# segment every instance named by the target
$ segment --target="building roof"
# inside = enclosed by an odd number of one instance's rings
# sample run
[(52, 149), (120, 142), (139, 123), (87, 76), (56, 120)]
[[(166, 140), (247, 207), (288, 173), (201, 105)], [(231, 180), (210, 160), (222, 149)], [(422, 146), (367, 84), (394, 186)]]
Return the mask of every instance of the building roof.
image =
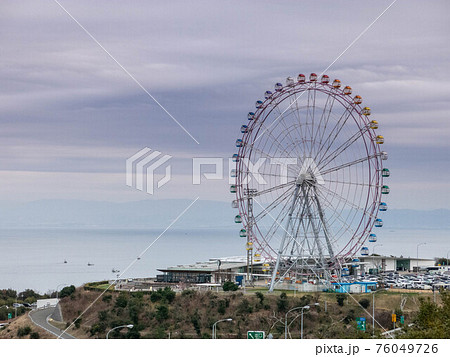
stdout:
[[(183, 264), (165, 268), (166, 269), (157, 269), (158, 271), (165, 272), (179, 272), (183, 271), (190, 272), (200, 272), (209, 273), (221, 270), (236, 269), (241, 268), (247, 266), (246, 257), (239, 256), (235, 257), (213, 258), (208, 261), (204, 262), (197, 262), (194, 264)], [(261, 262), (253, 263), (253, 265), (260, 265), (264, 263), (261, 259)], [(220, 262), (220, 268), (219, 265), (219, 260)]]

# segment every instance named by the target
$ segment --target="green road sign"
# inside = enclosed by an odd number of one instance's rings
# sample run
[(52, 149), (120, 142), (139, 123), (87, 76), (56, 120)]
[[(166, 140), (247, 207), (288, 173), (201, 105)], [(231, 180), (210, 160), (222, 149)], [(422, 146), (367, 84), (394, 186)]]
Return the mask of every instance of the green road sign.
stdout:
[(8, 319), (11, 319), (12, 317), (12, 313), (8, 313)]
[(366, 329), (366, 319), (363, 317), (361, 317), (356, 319), (357, 323), (357, 330), (364, 331), (365, 333)]
[(404, 315), (400, 316), (400, 320), (401, 324), (404, 324), (404, 316), (402, 316)]
[(265, 332), (263, 331), (247, 331), (247, 339), (265, 339)]

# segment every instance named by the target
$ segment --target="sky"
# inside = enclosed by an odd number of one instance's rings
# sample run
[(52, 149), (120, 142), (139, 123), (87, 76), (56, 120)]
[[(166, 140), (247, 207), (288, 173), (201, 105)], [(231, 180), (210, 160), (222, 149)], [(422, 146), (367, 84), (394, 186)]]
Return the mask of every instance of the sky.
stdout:
[[(230, 157), (235, 151), (234, 143), (248, 112), (267, 89), (272, 89), (274, 84), (298, 73), (319, 73), (336, 61), (325, 73), (352, 87), (372, 109), (373, 118), (380, 122), (380, 132), (386, 139), (384, 148), (390, 155), (386, 166), (391, 170), (389, 203), (392, 208), (428, 209), (450, 208), (450, 127), (448, 115), (450, 107), (450, 29), (448, 0), (431, 2), (398, 0), (344, 53), (338, 57), (393, 1), (262, 1), (258, 2), (242, 1), (133, 1), (59, 1), (72, 18), (53, 0), (2, 1), (0, 5), (0, 175), (0, 201), (23, 202), (46, 199), (69, 199), (118, 202), (180, 198), (231, 201), (227, 180), (210, 180), (194, 186), (191, 177), (193, 157)], [(172, 156), (172, 180), (152, 195), (125, 185), (125, 160), (145, 146)], [(199, 143), (186, 134), (128, 74), (76, 23), (75, 18)]]

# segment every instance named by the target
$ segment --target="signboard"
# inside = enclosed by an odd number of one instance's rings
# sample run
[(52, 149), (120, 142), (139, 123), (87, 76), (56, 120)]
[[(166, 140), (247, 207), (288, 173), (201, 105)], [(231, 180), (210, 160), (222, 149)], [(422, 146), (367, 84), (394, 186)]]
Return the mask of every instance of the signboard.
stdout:
[(247, 339), (265, 339), (265, 332), (263, 331), (247, 331)]
[(396, 322), (397, 321), (397, 317), (396, 314), (392, 314), (392, 322)]
[(11, 319), (12, 317), (12, 313), (8, 313), (8, 319)]
[(404, 316), (402, 316), (404, 315), (400, 316), (400, 323), (403, 324), (404, 324)]
[(366, 318), (362, 317), (356, 319), (357, 323), (357, 330), (364, 331), (365, 333), (366, 329)]

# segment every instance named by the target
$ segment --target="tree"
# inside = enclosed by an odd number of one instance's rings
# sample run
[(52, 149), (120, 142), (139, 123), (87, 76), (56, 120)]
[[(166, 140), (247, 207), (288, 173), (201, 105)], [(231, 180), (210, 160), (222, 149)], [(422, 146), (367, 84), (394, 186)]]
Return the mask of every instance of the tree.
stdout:
[(69, 285), (71, 286), (67, 286), (62, 289), (59, 294), (59, 297), (62, 298), (69, 296), (71, 296), (76, 290), (75, 286), (73, 285)]
[(158, 321), (161, 322), (169, 318), (169, 310), (167, 306), (165, 305), (158, 305), (157, 308), (156, 314), (155, 316)]
[(124, 293), (120, 293), (116, 300), (116, 304), (115, 302), (116, 307), (123, 308), (125, 308), (127, 306), (128, 302), (128, 298), (126, 294)]
[(337, 302), (339, 306), (343, 306), (344, 304), (344, 302), (346, 298), (345, 294), (337, 294), (336, 297)]
[(258, 292), (255, 293), (256, 297), (259, 299), (260, 305), (263, 305), (264, 299), (265, 298), (263, 293), (258, 291)]
[(282, 292), (284, 293), (281, 293), (277, 301), (277, 306), (278, 312), (286, 312), (288, 309), (289, 305), (286, 293)]
[(235, 291), (239, 289), (238, 285), (230, 281), (225, 281), (223, 285), (223, 291)]
[(370, 305), (370, 301), (368, 299), (364, 298), (360, 300), (359, 303), (364, 309), (367, 309)]
[(421, 299), (419, 311), (414, 319), (414, 324), (411, 328), (406, 328), (406, 333), (400, 337), (403, 338), (428, 338), (437, 339), (450, 338), (450, 293), (443, 290), (440, 292), (442, 303), (441, 307), (428, 299)]

